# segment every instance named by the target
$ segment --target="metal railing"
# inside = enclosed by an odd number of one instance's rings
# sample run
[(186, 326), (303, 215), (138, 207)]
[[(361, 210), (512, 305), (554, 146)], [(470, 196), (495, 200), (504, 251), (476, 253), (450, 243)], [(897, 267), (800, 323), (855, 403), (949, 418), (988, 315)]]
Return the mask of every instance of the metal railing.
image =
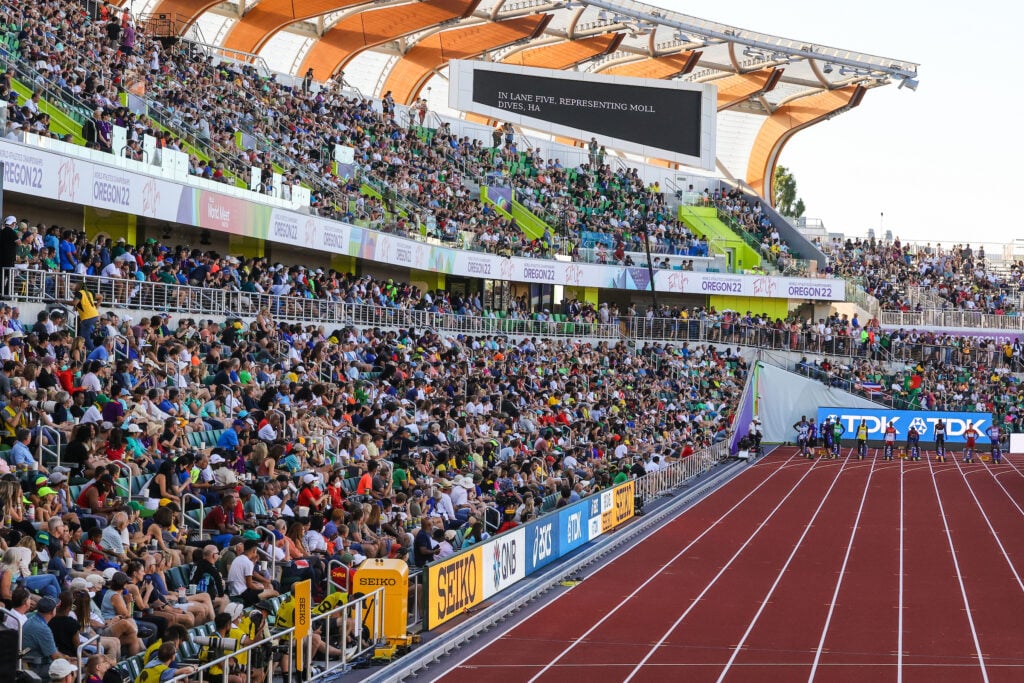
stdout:
[(846, 279), (847, 284), (845, 288), (845, 300), (850, 303), (853, 303), (866, 311), (872, 318), (878, 318), (881, 313), (881, 307), (879, 301), (865, 290), (860, 281), (853, 279)]
[[(227, 683), (232, 667), (232, 662), (245, 655), (246, 661), (242, 675), (243, 680), (252, 680), (252, 668), (256, 650), (279, 643), (283, 640), (287, 641), (288, 671), (283, 675), (286, 681), (302, 681), (306, 682), (327, 678), (349, 671), (353, 660), (362, 658), (384, 641), (383, 620), (385, 605), (384, 588), (379, 588), (322, 614), (314, 615), (310, 621), (309, 632), (314, 633), (322, 621), (324, 630), (323, 641), (329, 643), (332, 639), (331, 630), (338, 628), (336, 620), (341, 619), (342, 638), (343, 646), (349, 621), (354, 624), (359, 643), (358, 648), (350, 653), (347, 647), (341, 647), (341, 657), (331, 657), (329, 647), (325, 653), (323, 669), (313, 666), (312, 637), (308, 636), (297, 644), (295, 636), (296, 626), (273, 632), (268, 638), (239, 647), (216, 658), (203, 663), (192, 673), (178, 675), (168, 680), (172, 683), (219, 681)], [(301, 672), (296, 671), (296, 647), (303, 647), (303, 668)], [(369, 628), (370, 636), (367, 643), (362, 642), (361, 631), (364, 625)], [(211, 673), (213, 667), (221, 668), (222, 673)], [(272, 680), (269, 671), (266, 681)]]
[[(181, 518), (183, 526), (187, 528), (190, 522), (194, 521), (197, 525), (197, 536), (201, 541), (204, 531), (203, 527), (205, 515), (205, 505), (203, 500), (196, 495), (186, 492), (182, 492), (181, 496), (182, 500), (182, 511)], [(185, 504), (188, 499), (192, 499), (199, 504), (198, 511), (198, 520), (192, 519), (186, 512), (187, 509)]]
[(881, 311), (879, 317), (881, 324), (889, 327), (908, 328), (936, 327), (947, 328), (980, 328), (984, 330), (1013, 332), (1024, 331), (1024, 315), (1012, 314), (995, 314), (963, 310), (941, 310), (931, 309), (920, 311)]
[(83, 656), (86, 648), (95, 643), (98, 651), (102, 653), (102, 646), (100, 643), (100, 634), (95, 632), (92, 636), (84, 640), (80, 640), (76, 649), (77, 658), (79, 665), (76, 677), (78, 683), (82, 683), (84, 675), (84, 664), (86, 660)]
[(704, 450), (667, 465), (661, 469), (644, 475), (635, 479), (635, 491), (644, 504), (661, 495), (684, 484), (691, 479), (706, 472), (719, 462), (729, 456), (729, 440), (726, 439)]
[[(226, 311), (237, 311), (252, 316), (266, 308), (276, 320), (330, 327), (355, 326), (366, 327), (431, 329), (452, 334), (507, 336), (530, 336), (601, 341), (627, 340), (666, 343), (694, 342), (748, 346), (845, 358), (868, 358), (890, 361), (890, 354), (880, 342), (883, 334), (879, 333), (874, 345), (862, 343), (860, 339), (835, 333), (828, 337), (813, 330), (780, 328), (770, 325), (748, 325), (711, 316), (693, 319), (646, 317), (620, 318), (606, 323), (507, 317), (436, 312), (344, 302), (326, 299), (315, 300), (293, 297), (145, 282), (140, 284), (140, 293), (126, 301), (104, 302), (104, 307), (164, 311), (192, 316), (224, 316)], [(85, 280), (90, 286), (97, 277), (65, 273), (12, 269), (3, 295), (8, 300), (47, 301), (46, 291), (72, 291), (75, 283)], [(928, 343), (916, 345), (896, 343), (891, 360), (930, 357), (946, 346)], [(992, 332), (1020, 330), (1024, 317), (992, 316)], [(921, 314), (898, 314), (904, 318), (894, 319), (883, 314), (883, 324), (908, 328), (925, 324)], [(969, 315), (965, 311), (963, 319), (942, 321), (944, 325), (954, 326)]]

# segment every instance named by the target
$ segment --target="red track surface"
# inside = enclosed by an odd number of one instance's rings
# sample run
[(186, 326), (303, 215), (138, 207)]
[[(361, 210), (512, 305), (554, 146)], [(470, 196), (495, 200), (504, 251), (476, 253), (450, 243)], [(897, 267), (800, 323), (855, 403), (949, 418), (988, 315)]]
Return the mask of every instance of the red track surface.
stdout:
[(880, 458), (807, 461), (795, 456), (793, 449), (780, 449), (750, 468), (736, 479), (442, 676), (443, 681), (674, 681), (1024, 681), (1024, 458), (1012, 458), (1004, 465), (895, 461)]

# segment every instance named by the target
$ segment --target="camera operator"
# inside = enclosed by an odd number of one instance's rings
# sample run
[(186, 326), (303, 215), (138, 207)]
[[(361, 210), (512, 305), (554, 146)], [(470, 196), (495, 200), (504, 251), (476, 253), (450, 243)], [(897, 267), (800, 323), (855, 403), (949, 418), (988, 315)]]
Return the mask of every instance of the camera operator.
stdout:
[[(206, 640), (198, 658), (203, 662), (212, 661), (227, 653), (249, 645), (250, 641), (247, 631), (238, 626), (234, 626), (231, 614), (225, 612), (217, 615), (214, 622), (216, 631)], [(248, 671), (248, 679), (245, 674), (249, 656), (248, 651), (230, 659), (228, 679), (229, 683), (261, 683), (264, 679), (264, 671), (260, 668), (253, 667)], [(215, 665), (210, 667), (209, 672), (219, 680), (223, 678), (223, 670), (221, 666)]]

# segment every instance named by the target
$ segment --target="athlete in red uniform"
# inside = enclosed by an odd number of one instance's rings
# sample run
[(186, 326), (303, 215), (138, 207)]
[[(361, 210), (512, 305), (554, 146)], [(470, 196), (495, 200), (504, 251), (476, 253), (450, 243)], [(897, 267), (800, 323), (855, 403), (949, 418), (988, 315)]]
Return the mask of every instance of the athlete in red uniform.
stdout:
[(964, 463), (973, 463), (976, 444), (976, 440), (979, 435), (978, 431), (973, 427), (972, 423), (968, 421), (967, 429), (964, 433), (965, 442), (964, 455)]

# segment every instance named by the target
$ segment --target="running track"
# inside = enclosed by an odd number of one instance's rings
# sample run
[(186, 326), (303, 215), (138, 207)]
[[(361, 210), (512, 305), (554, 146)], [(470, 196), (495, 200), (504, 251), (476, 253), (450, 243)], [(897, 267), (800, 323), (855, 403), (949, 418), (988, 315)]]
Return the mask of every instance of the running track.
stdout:
[(1014, 456), (1002, 465), (898, 461), (886, 462), (876, 452), (863, 461), (852, 458), (806, 461), (789, 449), (776, 450), (717, 491), (499, 637), (441, 675), (443, 682), (585, 681), (591, 683), (618, 681), (915, 681), (971, 683), (1024, 680), (1024, 460)]

